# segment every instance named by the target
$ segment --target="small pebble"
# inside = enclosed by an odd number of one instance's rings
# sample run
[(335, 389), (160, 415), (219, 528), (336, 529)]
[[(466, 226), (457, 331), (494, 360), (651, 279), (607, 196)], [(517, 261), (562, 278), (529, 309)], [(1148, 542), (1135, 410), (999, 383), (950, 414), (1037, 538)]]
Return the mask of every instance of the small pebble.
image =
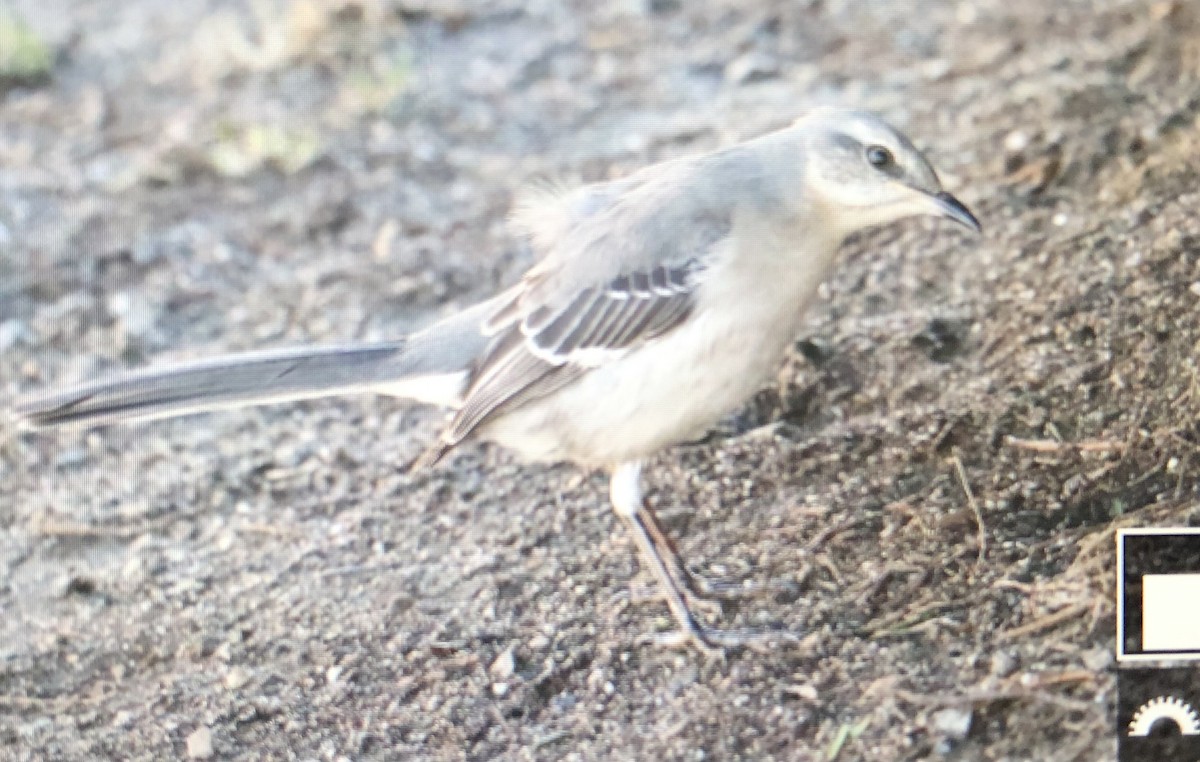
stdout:
[(789, 692), (793, 695), (806, 700), (815, 702), (819, 697), (819, 693), (816, 687), (809, 683), (799, 684), (789, 688)]
[(211, 758), (214, 752), (212, 735), (211, 730), (206, 727), (200, 727), (191, 733), (188, 737), (186, 742), (187, 750), (187, 756), (191, 759), (206, 759)]
[(511, 648), (501, 653), (493, 662), (489, 668), (490, 673), (499, 680), (504, 680), (512, 676), (515, 671), (515, 659)]
[(1004, 140), (1004, 149), (1010, 153), (1019, 153), (1028, 147), (1030, 141), (1027, 133), (1019, 130), (1016, 130), (1009, 133)]
[(120, 320), (122, 328), (126, 334), (136, 337), (144, 337), (152, 331), (157, 319), (156, 311), (149, 301), (139, 295), (129, 292), (119, 292), (111, 297), (108, 302), (108, 311)]
[(1017, 666), (1017, 660), (1010, 652), (1000, 651), (993, 654), (991, 661), (991, 673), (996, 676), (1001, 677), (1006, 677), (1012, 674), (1015, 670)]
[(594, 690), (601, 687), (606, 680), (606, 676), (603, 669), (597, 668), (590, 672), (586, 680), (588, 687)]
[(966, 738), (971, 726), (973, 715), (971, 708), (947, 708), (935, 712), (931, 718), (931, 725), (934, 730), (952, 739), (959, 740)]
[(230, 669), (224, 676), (223, 683), (228, 690), (237, 690), (244, 686), (249, 682), (250, 676), (247, 671), (239, 667), (235, 666)]

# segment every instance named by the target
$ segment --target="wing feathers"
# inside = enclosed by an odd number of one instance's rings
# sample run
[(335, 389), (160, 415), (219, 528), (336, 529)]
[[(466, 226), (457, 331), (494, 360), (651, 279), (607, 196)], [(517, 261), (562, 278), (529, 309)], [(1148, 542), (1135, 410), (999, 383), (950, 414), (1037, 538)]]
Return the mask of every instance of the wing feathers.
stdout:
[(551, 393), (595, 367), (611, 362), (678, 327), (693, 314), (704, 269), (725, 254), (722, 244), (732, 234), (734, 208), (726, 198), (680, 190), (702, 186), (700, 179), (726, 166), (713, 161), (679, 161), (617, 182), (601, 184), (580, 192), (542, 199), (523, 208), (517, 219), (542, 257), (515, 287), (505, 294), (482, 326), (491, 343), (473, 366), (460, 409), (443, 436), (443, 452), (507, 409)]
[(660, 266), (620, 275), (605, 285), (581, 290), (557, 309), (545, 303), (533, 307), (523, 303), (523, 293), (506, 303), (487, 321), (485, 329), (496, 332), (493, 342), (475, 369), (464, 403), (442, 437), (447, 447), (454, 445), (503, 410), (553, 392), (607, 358), (614, 358), (638, 345), (670, 331), (686, 319), (694, 307), (695, 293), (703, 267), (695, 258), (677, 267)]
[(547, 316), (545, 307), (540, 308), (522, 322), (522, 331), (538, 351), (565, 361), (573, 360), (572, 353), (583, 350), (621, 351), (644, 336), (657, 335), (673, 326), (672, 322), (686, 313), (673, 303), (690, 304), (697, 275), (701, 268), (695, 259), (672, 269), (661, 265), (650, 270), (623, 274), (601, 289), (588, 289), (580, 293), (553, 317)]

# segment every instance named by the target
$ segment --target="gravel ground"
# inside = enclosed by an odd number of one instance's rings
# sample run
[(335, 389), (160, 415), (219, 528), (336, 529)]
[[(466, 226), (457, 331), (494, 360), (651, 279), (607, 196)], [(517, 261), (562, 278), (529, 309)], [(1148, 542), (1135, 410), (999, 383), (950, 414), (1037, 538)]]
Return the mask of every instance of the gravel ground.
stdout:
[(835, 101), (875, 109), (914, 136), (987, 229), (979, 240), (926, 220), (890, 227), (855, 240), (775, 382), (709, 437), (656, 459), (652, 498), (696, 569), (712, 578), (768, 584), (772, 593), (731, 603), (713, 620), (724, 626), (778, 626), (803, 634), (802, 646), (713, 657), (644, 644), (644, 635), (672, 626), (664, 607), (637, 594), (647, 581), (606, 504), (605, 477), (562, 467), (523, 467), (500, 451), (473, 446), (434, 471), (408, 473), (443, 415), (375, 398), (333, 400), (84, 433), (0, 434), (0, 759), (595, 760), (1111, 760), (1115, 753), (1113, 528), (1198, 523), (1200, 286), (1200, 9), (1185, 0), (776, 1), (302, 0), (291, 2), (4, 0), (55, 53), (48, 78), (0, 80), (0, 397), (156, 360), (294, 343), (394, 337), (513, 281), (531, 260), (504, 225), (514, 192), (527, 182), (596, 180), (780, 127), (811, 106)]

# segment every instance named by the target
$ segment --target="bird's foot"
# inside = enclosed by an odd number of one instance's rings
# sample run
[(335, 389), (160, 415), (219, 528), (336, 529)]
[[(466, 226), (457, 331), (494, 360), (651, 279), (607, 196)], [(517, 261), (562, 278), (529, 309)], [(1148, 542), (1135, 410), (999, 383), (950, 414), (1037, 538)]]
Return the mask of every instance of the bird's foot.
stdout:
[(681, 580), (691, 597), (699, 600), (722, 601), (732, 601), (778, 594), (790, 589), (789, 584), (769, 582), (768, 583), (747, 581), (741, 583), (712, 580), (686, 571)]
[[(684, 569), (676, 573), (680, 584), (680, 591), (689, 609), (696, 610), (711, 616), (719, 616), (724, 613), (723, 603), (776, 594), (786, 591), (789, 587), (784, 584), (751, 582), (741, 583), (717, 581), (693, 574)], [(664, 599), (666, 596), (660, 585), (642, 585), (630, 584), (630, 600), (635, 603)]]

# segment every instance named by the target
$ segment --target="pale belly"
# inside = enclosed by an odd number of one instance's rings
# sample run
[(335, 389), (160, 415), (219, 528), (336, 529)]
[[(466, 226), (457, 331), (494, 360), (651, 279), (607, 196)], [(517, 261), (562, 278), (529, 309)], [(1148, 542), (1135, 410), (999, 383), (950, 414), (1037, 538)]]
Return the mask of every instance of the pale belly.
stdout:
[[(566, 460), (605, 467), (645, 458), (671, 445), (697, 437), (721, 419), (744, 404), (777, 369), (785, 349), (797, 334), (804, 311), (832, 265), (841, 237), (835, 230), (820, 238), (804, 225), (782, 232), (763, 222), (736, 236), (741, 248), (732, 256), (719, 257), (700, 289), (698, 310), (676, 329), (622, 357), (595, 368), (549, 396), (500, 415), (478, 434), (536, 460)], [(794, 253), (795, 241), (803, 241), (805, 253)]]
[(504, 414), (481, 432), (484, 437), (536, 460), (568, 460), (595, 465), (610, 465), (645, 458), (670, 445), (696, 437), (751, 397), (773, 373), (797, 328), (798, 309), (784, 304), (772, 310), (756, 304), (735, 315), (734, 320), (713, 321), (710, 315), (698, 315), (673, 332), (625, 356), (588, 372), (574, 383), (529, 406)]

